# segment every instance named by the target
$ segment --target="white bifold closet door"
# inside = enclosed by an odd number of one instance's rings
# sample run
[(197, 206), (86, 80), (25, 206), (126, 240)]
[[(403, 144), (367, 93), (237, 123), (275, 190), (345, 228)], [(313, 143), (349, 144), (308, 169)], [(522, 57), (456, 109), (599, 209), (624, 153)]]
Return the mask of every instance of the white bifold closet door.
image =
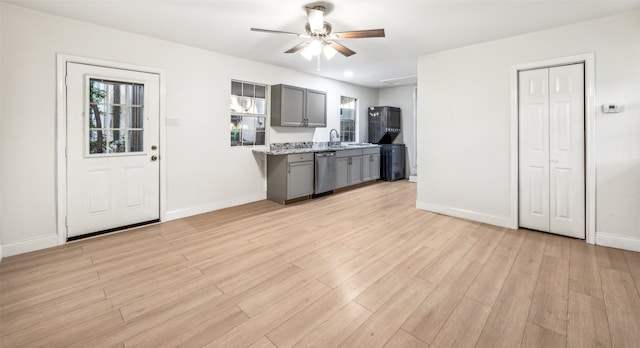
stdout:
[(584, 64), (574, 64), (519, 72), (519, 223), (521, 227), (579, 238), (585, 238), (585, 194), (584, 125)]

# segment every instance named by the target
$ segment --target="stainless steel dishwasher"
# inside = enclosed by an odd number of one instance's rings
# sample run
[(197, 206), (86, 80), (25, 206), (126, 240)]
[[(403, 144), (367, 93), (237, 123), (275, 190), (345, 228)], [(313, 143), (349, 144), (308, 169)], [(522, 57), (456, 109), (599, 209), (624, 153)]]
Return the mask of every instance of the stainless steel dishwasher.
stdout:
[(332, 192), (336, 185), (336, 154), (334, 150), (333, 152), (319, 152), (315, 154), (315, 170), (314, 191), (314, 195), (320, 195)]

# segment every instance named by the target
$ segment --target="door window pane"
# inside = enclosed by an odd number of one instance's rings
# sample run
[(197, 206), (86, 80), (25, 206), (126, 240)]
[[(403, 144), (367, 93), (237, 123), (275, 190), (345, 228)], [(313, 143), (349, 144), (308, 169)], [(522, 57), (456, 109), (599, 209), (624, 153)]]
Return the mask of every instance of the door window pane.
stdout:
[(89, 102), (87, 143), (88, 154), (110, 154), (144, 152), (143, 132), (144, 120), (144, 85), (132, 83), (97, 79), (90, 79), (88, 95)]
[(144, 104), (144, 86), (139, 84), (135, 84), (133, 85), (132, 86), (132, 94), (131, 103), (132, 105), (141, 106)]
[(143, 151), (143, 131), (141, 130), (129, 130), (128, 137), (129, 142), (128, 145), (128, 152), (139, 152)]
[(142, 107), (138, 106), (132, 106), (130, 110), (129, 121), (129, 128), (143, 128), (143, 111)]
[(91, 154), (102, 153), (106, 153), (106, 144), (107, 140), (103, 130), (89, 130), (89, 142), (90, 150), (89, 148)]
[(126, 123), (126, 114), (127, 108), (123, 107), (119, 105), (112, 105), (108, 107), (109, 112), (107, 116), (109, 120), (108, 125), (109, 123), (109, 128), (121, 128), (125, 127)]
[(126, 132), (119, 130), (107, 130), (108, 141), (108, 145), (109, 153), (119, 153), (126, 152)]
[(91, 104), (89, 111), (90, 116), (89, 123), (89, 127), (94, 129), (99, 128), (103, 128), (105, 124), (105, 116), (106, 114), (104, 105), (99, 105)]

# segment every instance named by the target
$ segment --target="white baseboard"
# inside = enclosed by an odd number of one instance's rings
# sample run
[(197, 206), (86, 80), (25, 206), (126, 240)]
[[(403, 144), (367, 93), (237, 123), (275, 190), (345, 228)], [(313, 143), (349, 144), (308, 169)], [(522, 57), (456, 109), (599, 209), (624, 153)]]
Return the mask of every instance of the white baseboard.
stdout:
[(631, 237), (612, 234), (600, 232), (596, 232), (595, 243), (597, 245), (610, 247), (627, 250), (638, 252), (640, 252), (640, 238)]
[(466, 210), (443, 206), (435, 204), (418, 201), (416, 201), (416, 208), (433, 212), (451, 216), (498, 226), (512, 229), (513, 221), (508, 217), (503, 217), (490, 215)]
[(169, 221), (191, 216), (209, 212), (222, 209), (258, 201), (266, 199), (266, 191), (265, 193), (249, 196), (237, 198), (230, 200), (208, 204), (181, 209), (167, 212), (164, 221)]
[(0, 245), (0, 262), (2, 261), (3, 257), (3, 248), (1, 243)]
[(7, 257), (20, 254), (43, 249), (58, 246), (58, 237), (56, 233), (56, 235), (52, 235), (19, 242), (3, 245), (0, 252), (2, 256)]
[(412, 182), (417, 182), (418, 178), (417, 175), (410, 175), (409, 177), (409, 181)]

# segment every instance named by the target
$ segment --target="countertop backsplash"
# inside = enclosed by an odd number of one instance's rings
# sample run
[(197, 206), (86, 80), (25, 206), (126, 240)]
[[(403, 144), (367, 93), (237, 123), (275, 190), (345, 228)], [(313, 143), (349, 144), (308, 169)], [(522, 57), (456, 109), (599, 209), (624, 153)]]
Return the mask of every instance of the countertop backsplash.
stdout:
[(253, 152), (258, 153), (277, 155), (281, 155), (297, 153), (314, 152), (330, 150), (342, 150), (375, 147), (379, 147), (379, 145), (375, 144), (362, 143), (337, 146), (329, 146), (329, 142), (288, 142), (284, 143), (271, 143), (269, 149), (254, 149)]

